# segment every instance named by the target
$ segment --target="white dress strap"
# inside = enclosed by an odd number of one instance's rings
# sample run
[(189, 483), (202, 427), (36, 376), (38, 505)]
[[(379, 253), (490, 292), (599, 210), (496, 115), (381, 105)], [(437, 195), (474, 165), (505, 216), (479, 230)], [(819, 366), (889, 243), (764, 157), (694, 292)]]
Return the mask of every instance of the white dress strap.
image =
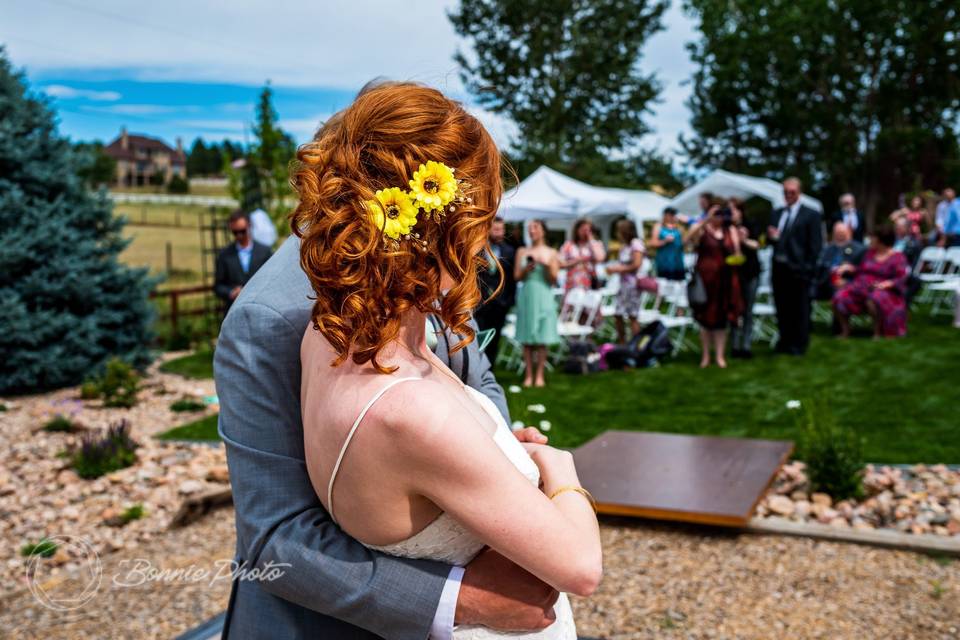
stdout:
[(404, 377), (392, 381), (386, 385), (381, 389), (368, 401), (359, 414), (348, 433), (337, 459), (328, 484), (327, 501), (328, 511), (334, 522), (336, 522), (333, 506), (333, 491), (334, 483), (345, 453), (361, 422), (370, 408), (390, 389), (394, 386), (405, 381), (419, 380), (422, 378), (412, 377)]

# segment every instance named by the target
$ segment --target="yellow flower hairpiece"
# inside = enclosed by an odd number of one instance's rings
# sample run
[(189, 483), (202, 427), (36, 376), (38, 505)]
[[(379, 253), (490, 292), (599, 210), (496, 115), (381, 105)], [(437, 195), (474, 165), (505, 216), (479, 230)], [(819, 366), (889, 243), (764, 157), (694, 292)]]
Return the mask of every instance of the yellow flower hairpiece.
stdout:
[(425, 164), (421, 164), (409, 182), (411, 196), (423, 210), (430, 212), (440, 211), (455, 199), (458, 188), (457, 181), (454, 177), (454, 170), (441, 163), (429, 161)]
[(425, 212), (429, 220), (439, 224), (447, 213), (456, 211), (456, 204), (473, 202), (471, 198), (464, 195), (463, 190), (467, 187), (466, 183), (454, 177), (454, 169), (436, 161), (430, 161), (420, 165), (409, 182), (410, 192), (394, 187), (377, 191), (375, 200), (367, 200), (364, 205), (376, 227), (383, 231), (384, 240), (389, 248), (398, 249), (400, 240), (411, 240), (418, 249), (426, 250), (428, 244), (413, 230), (417, 223), (420, 210)]
[(395, 240), (399, 240), (410, 233), (417, 222), (418, 211), (408, 193), (395, 187), (379, 190), (375, 193), (376, 199), (367, 201), (366, 204), (376, 226), (383, 231), (385, 237)]

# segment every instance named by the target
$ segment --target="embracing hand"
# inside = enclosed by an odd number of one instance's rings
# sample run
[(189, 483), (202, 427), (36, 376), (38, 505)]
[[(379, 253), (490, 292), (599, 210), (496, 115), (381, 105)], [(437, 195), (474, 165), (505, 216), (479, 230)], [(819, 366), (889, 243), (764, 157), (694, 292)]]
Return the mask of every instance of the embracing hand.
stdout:
[(535, 427), (529, 426), (513, 432), (518, 441), (522, 443), (527, 443), (544, 445), (548, 442), (548, 438)]
[(557, 619), (553, 607), (560, 595), (557, 591), (539, 579), (495, 551), (488, 548), (483, 551), (467, 565), (461, 585), (455, 616), (455, 624), (481, 625), (503, 631), (533, 631), (543, 629), (551, 625)]

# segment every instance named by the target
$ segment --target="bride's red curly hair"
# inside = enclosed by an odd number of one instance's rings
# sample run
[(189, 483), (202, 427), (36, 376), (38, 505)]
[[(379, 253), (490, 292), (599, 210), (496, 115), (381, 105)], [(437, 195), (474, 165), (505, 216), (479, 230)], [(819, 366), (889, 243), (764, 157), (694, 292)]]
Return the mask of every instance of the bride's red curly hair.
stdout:
[[(311, 317), (314, 329), (319, 330), (339, 354), (331, 365), (340, 365), (350, 356), (357, 365), (369, 362), (381, 373), (393, 372), (376, 361), (381, 348), (398, 336), (402, 314), (411, 308), (437, 315), (449, 328), (464, 337), (457, 350), (472, 341), (475, 333), (467, 323), (482, 297), (477, 283), (478, 251), (488, 243), (487, 235), (502, 194), (500, 151), (484, 127), (459, 104), (434, 89), (412, 83), (385, 83), (362, 92), (350, 106), (327, 121), (310, 141), (299, 148), (292, 182), (300, 200), (290, 219), (293, 232), (301, 238), (301, 265), (316, 295)], [(374, 198), (377, 190), (392, 187), (405, 189), (419, 165), (433, 159), (455, 169), (455, 176), (470, 185), (466, 192), (473, 203), (459, 205), (438, 225), (421, 212), (415, 230), (428, 244), (428, 251), (418, 250), (402, 241), (399, 250), (390, 250), (383, 242), (382, 231), (373, 223), (361, 203)], [(455, 283), (444, 296), (441, 292), (441, 268)]]

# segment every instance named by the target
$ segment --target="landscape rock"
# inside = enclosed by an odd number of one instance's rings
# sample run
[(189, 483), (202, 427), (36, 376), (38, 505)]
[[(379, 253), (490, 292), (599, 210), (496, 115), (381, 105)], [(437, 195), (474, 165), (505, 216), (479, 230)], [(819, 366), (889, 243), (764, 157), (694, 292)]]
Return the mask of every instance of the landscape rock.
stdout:
[(811, 502), (828, 507), (832, 507), (833, 502), (831, 497), (825, 493), (813, 493), (811, 496)]
[(794, 513), (795, 507), (793, 502), (789, 497), (778, 495), (769, 497), (768, 506), (773, 513), (783, 516), (788, 516)]

